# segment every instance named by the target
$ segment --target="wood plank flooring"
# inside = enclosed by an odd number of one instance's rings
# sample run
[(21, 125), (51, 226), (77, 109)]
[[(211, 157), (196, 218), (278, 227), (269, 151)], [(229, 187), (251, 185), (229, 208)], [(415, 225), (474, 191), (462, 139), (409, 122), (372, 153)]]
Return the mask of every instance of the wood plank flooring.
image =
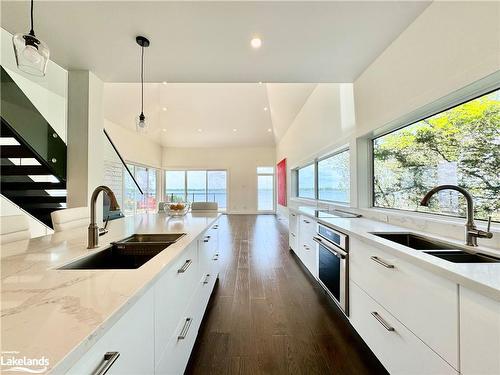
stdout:
[(220, 251), (221, 269), (218, 284), (215, 289), (187, 369), (186, 374), (371, 374), (386, 373), (382, 366), (352, 329), (339, 310), (329, 302), (324, 293), (310, 278), (289, 249), (287, 227), (273, 215), (227, 215), (220, 219)]

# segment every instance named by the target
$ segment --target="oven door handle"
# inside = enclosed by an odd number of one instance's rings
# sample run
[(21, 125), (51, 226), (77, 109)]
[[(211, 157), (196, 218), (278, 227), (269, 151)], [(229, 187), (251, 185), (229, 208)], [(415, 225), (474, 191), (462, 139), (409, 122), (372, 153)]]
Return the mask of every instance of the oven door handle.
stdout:
[(313, 240), (317, 243), (323, 246), (331, 252), (336, 256), (343, 259), (347, 257), (348, 253), (336, 247), (335, 248), (321, 238), (317, 236), (313, 236)]

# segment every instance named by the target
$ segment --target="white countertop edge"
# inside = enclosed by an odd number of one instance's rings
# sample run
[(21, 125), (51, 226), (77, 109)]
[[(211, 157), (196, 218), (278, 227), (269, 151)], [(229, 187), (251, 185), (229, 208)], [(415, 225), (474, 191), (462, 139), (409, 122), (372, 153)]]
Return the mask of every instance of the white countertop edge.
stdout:
[[(438, 237), (433, 234), (381, 222), (361, 217), (349, 219), (345, 218), (338, 218), (325, 219), (316, 217), (306, 210), (300, 208), (288, 208), (298, 214), (304, 215), (316, 221), (338, 230), (346, 234), (357, 238), (364, 242), (375, 246), (380, 249), (398, 257), (437, 275), (457, 283), (461, 286), (468, 288), (495, 300), (500, 301), (500, 289), (451, 269), (456, 264), (407, 247), (376, 236), (370, 233), (357, 233), (342, 225), (342, 221), (349, 220), (361, 221), (362, 223), (371, 222), (375, 225), (386, 227), (382, 230), (374, 230), (374, 232), (391, 232), (412, 233), (428, 237), (437, 241), (451, 243), (457, 245), (457, 249), (463, 249), (467, 247), (454, 239), (443, 237)], [(500, 254), (493, 249), (479, 246), (480, 247), (470, 249), (474, 251), (492, 255), (498, 257)], [(500, 263), (493, 263), (498, 269), (498, 278), (500, 282)]]
[[(194, 236), (177, 251), (162, 268), (157, 272), (141, 287), (113, 312), (109, 315), (107, 319), (98, 326), (82, 341), (76, 346), (65, 356), (49, 368), (48, 373), (53, 374), (63, 374), (70, 370), (73, 365), (83, 356), (119, 321), (142, 296), (146, 294), (155, 283), (183, 253), (199, 236), (202, 233), (209, 228), (223, 215), (219, 212), (217, 217), (213, 218), (202, 231)], [(66, 265), (86, 256), (77, 258), (59, 265), (56, 268)], [(97, 252), (103, 250), (107, 245), (102, 248), (96, 250)], [(175, 246), (175, 243), (170, 246)]]

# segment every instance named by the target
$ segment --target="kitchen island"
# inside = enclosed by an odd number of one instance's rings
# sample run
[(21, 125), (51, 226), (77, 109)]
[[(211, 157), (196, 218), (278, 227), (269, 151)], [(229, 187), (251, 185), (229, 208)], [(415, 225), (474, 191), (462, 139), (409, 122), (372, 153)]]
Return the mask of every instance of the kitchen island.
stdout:
[[(100, 353), (98, 360), (90, 355), (94, 346), (110, 335), (113, 327), (122, 323), (131, 309), (144, 299), (148, 299), (142, 322), (147, 322), (147, 330), (143, 327), (138, 330), (152, 334), (143, 338), (123, 337), (121, 341), (135, 341), (138, 346), (124, 349), (136, 354), (140, 359), (140, 347), (147, 349), (141, 365), (146, 367), (134, 367), (131, 359), (127, 359), (123, 351), (117, 363), (127, 364), (127, 373), (141, 371), (162, 373), (162, 360), (165, 356), (178, 329), (186, 330), (185, 322), (178, 323), (190, 308), (204, 311), (196, 311), (196, 319), (189, 317), (190, 339), (193, 343), (217, 275), (217, 269), (211, 265), (217, 260), (217, 220), (221, 214), (210, 212), (188, 213), (182, 218), (172, 218), (164, 214), (149, 215), (145, 214), (116, 220), (109, 223), (109, 233), (99, 238), (100, 244), (99, 249), (87, 250), (87, 228), (79, 228), (2, 246), (1, 271), (2, 350), (4, 354), (4, 361), (9, 358), (44, 359), (48, 372), (59, 373), (86, 371), (91, 372), (104, 361), (105, 353)], [(135, 233), (187, 233), (138, 269), (70, 270), (58, 270), (63, 266), (107, 247), (111, 242), (120, 240)], [(189, 271), (175, 272), (171, 275), (171, 269), (189, 262)], [(159, 336), (155, 329), (163, 325), (165, 329)], [(176, 305), (176, 295), (182, 295), (180, 304)], [(132, 331), (137, 320), (128, 322)], [(172, 334), (166, 333), (165, 328), (172, 329)], [(173, 286), (180, 282), (178, 290)], [(2, 370), (6, 370), (9, 366), (2, 366)], [(188, 359), (192, 345), (187, 352)], [(38, 369), (45, 366), (32, 366)], [(169, 325), (169, 319), (175, 322)], [(114, 351), (111, 347), (105, 350)]]

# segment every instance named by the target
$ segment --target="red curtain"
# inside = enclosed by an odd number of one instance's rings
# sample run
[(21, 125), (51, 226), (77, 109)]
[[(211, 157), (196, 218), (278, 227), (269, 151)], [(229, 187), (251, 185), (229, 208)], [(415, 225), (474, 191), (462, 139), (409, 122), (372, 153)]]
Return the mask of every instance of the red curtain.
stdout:
[(277, 164), (277, 186), (278, 204), (284, 206), (288, 205), (287, 204), (287, 200), (286, 177), (286, 158), (285, 158)]

